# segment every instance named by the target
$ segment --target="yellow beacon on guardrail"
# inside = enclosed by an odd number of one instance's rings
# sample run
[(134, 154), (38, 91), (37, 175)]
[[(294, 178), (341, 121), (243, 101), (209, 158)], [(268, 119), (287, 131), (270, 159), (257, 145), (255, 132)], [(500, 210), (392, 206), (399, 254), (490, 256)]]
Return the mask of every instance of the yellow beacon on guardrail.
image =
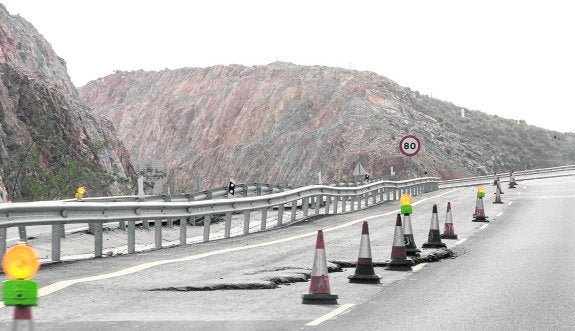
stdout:
[(2, 261), (2, 265), (3, 271), (10, 280), (3, 281), (3, 301), (6, 306), (36, 306), (38, 303), (38, 283), (31, 279), (37, 272), (40, 266), (38, 255), (34, 249), (25, 243), (21, 242), (8, 249), (4, 255)]

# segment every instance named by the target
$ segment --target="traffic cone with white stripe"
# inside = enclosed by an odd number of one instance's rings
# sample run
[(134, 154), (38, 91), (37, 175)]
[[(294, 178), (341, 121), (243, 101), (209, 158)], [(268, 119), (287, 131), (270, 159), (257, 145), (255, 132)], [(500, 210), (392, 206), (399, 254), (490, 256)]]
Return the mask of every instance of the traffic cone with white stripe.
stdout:
[(414, 238), (410, 216), (410, 214), (404, 214), (403, 221), (404, 245), (405, 243), (406, 254), (409, 256), (418, 256), (421, 251), (417, 247)]
[(442, 239), (458, 239), (458, 237), (454, 232), (453, 222), (452, 217), (451, 206), (450, 202), (448, 202), (446, 215), (444, 227), (444, 232), (441, 236)]
[(380, 283), (380, 278), (382, 277), (376, 275), (374, 271), (371, 251), (369, 235), (368, 222), (363, 222), (362, 229), (362, 234), (361, 238), (360, 245), (359, 255), (355, 272), (355, 274), (348, 277), (350, 283)]
[(483, 197), (485, 196), (484, 190), (482, 185), (479, 185), (478, 188), (476, 206), (475, 212), (473, 215), (473, 222), (490, 222), (486, 219), (488, 218), (485, 214), (483, 201)]
[(517, 188), (515, 187), (517, 184), (515, 180), (515, 177), (512, 171), (510, 173), (510, 178), (509, 185), (508, 187), (512, 189), (513, 188)]
[(325, 252), (325, 247), (322, 230), (318, 230), (316, 242), (316, 247), (310, 281), (309, 294), (302, 294), (302, 304), (337, 304), (338, 296), (331, 293), (330, 288), (327, 264)]
[(496, 193), (494, 204), (503, 204), (502, 199), (501, 201), (501, 196), (502, 192), (501, 191), (500, 186), (498, 183), (496, 190), (495, 195)]
[(404, 241), (404, 237), (401, 218), (401, 214), (397, 214), (394, 236), (393, 244), (391, 254), (391, 260), (386, 261), (387, 265), (385, 268), (386, 270), (407, 271), (412, 271), (411, 266), (413, 265), (413, 261), (407, 257), (405, 245)]
[(34, 330), (33, 324), (32, 315), (32, 306), (27, 306), (18, 305), (14, 306), (12, 331), (29, 330)]
[(432, 215), (429, 233), (428, 236), (428, 241), (421, 246), (424, 248), (445, 248), (446, 244), (441, 241), (441, 237), (440, 235), (438, 218), (437, 209), (437, 205), (434, 204), (432, 210)]

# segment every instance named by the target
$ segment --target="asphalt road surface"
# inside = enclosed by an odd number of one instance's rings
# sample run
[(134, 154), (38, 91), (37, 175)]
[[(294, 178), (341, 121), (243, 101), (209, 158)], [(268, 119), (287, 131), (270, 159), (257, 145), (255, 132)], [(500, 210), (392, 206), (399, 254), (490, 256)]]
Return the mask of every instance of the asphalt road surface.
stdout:
[[(301, 294), (309, 291), (308, 276), (312, 265), (317, 229), (324, 229), (327, 260), (332, 267), (357, 261), (362, 221), (369, 221), (372, 254), (375, 263), (389, 259), (398, 202), (392, 202), (354, 213), (318, 218), (285, 228), (233, 238), (124, 256), (55, 264), (42, 267), (36, 278), (40, 285), (40, 305), (32, 310), (37, 330), (303, 330), (466, 329), (573, 329), (575, 325), (575, 298), (573, 239), (575, 231), (571, 209), (575, 200), (575, 177), (520, 182), (518, 189), (504, 189), (503, 205), (492, 204), (494, 187), (486, 186), (485, 210), (491, 221), (488, 225), (470, 222), (475, 206), (475, 187), (438, 191), (415, 197), (412, 219), (416, 243), (420, 247), (427, 238), (433, 204), (438, 204), (440, 224), (442, 230), (447, 201), (452, 203), (454, 226), (460, 240), (444, 240), (458, 256), (433, 263), (420, 264), (411, 272), (388, 271), (378, 267), (374, 269), (382, 278), (382, 284), (350, 284), (346, 278), (354, 272), (354, 267), (345, 267), (339, 272), (329, 272), (331, 292), (339, 295), (338, 305), (302, 305)], [(12, 307), (0, 307), (0, 330), (11, 325)]]

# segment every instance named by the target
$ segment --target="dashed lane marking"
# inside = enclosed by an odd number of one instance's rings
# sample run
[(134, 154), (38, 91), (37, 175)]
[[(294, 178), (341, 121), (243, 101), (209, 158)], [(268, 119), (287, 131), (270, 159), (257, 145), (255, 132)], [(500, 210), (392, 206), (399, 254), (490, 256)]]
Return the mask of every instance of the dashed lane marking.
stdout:
[(414, 272), (414, 273), (419, 271), (428, 263), (421, 263), (413, 267), (412, 268), (412, 272)]
[(496, 217), (501, 217), (499, 216), (503, 215), (503, 212), (501, 212), (497, 214)]
[(336, 316), (343, 313), (344, 312), (356, 304), (345, 304), (335, 309), (331, 312), (322, 316), (317, 319), (310, 322), (305, 325), (310, 326), (316, 326), (322, 323), (323, 322), (335, 317)]
[[(109, 273), (74, 279), (59, 281), (39, 289), (38, 296), (41, 297), (58, 291), (75, 284), (102, 280), (124, 276), (159, 266), (172, 263), (185, 262), (196, 260), (212, 256), (235, 252), (255, 248), (264, 247), (296, 240), (316, 235), (317, 231), (306, 233), (277, 240), (255, 244), (251, 244), (243, 246), (213, 251), (179, 258), (163, 260), (145, 263)], [(394, 210), (383, 214), (369, 216), (364, 218), (354, 220), (335, 227), (324, 229), (323, 232), (327, 232), (336, 230), (351, 226), (371, 219), (397, 214), (398, 210)], [(455, 189), (420, 200), (411, 205), (417, 205), (429, 200), (434, 199), (454, 192), (460, 189)], [(0, 308), (6, 307), (1, 301)]]
[(512, 201), (508, 203), (509, 206), (512, 205), (513, 201)]
[(486, 228), (489, 224), (485, 224), (483, 225), (478, 229), (481, 230), (482, 230)]
[(461, 244), (467, 240), (469, 238), (465, 238), (465, 239), (458, 240), (458, 241), (454, 243), (454, 246), (460, 245)]

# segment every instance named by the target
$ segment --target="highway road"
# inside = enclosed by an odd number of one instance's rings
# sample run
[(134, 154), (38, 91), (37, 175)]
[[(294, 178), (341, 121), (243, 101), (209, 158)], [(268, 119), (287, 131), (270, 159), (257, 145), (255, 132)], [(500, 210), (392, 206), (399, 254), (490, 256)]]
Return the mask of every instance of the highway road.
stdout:
[[(331, 291), (339, 296), (338, 305), (301, 305), (301, 294), (308, 292), (309, 284), (306, 280), (312, 266), (317, 229), (324, 229), (328, 265), (334, 268), (357, 261), (362, 221), (369, 221), (373, 260), (379, 263), (389, 258), (398, 203), (391, 202), (354, 213), (316, 218), (285, 228), (205, 243), (159, 250), (132, 255), (55, 264), (43, 266), (36, 278), (40, 284), (40, 305), (33, 310), (35, 326), (40, 330), (174, 330), (283, 330), (330, 329), (341, 330), (422, 329), (482, 329), (490, 327), (498, 329), (550, 329), (573, 328), (574, 269), (567, 261), (573, 261), (573, 243), (571, 239), (575, 233), (570, 207), (575, 196), (575, 177), (520, 182), (517, 189), (504, 189), (503, 204), (492, 204), (494, 186), (486, 186), (485, 209), (491, 223), (472, 223), (471, 216), (475, 207), (476, 187), (442, 190), (415, 197), (412, 219), (416, 243), (420, 246), (427, 240), (433, 203), (438, 205), (440, 224), (442, 229), (447, 201), (452, 203), (454, 226), (460, 240), (444, 240), (456, 254), (455, 258), (417, 265), (412, 272), (388, 271), (376, 266), (376, 273), (382, 277), (382, 284), (349, 284), (346, 277), (354, 272), (354, 267), (343, 267), (340, 272), (330, 272)], [(0, 311), (0, 329), (10, 325), (12, 307), (2, 307)]]

